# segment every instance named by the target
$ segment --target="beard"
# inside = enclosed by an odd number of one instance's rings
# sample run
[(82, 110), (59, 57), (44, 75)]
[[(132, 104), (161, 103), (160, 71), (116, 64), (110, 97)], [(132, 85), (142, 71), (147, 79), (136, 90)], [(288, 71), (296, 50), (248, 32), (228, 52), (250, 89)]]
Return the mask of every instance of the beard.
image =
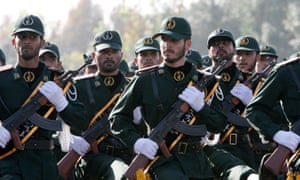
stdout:
[(108, 60), (106, 61), (101, 64), (100, 65), (100, 71), (102, 72), (109, 73), (114, 72), (117, 68), (118, 70), (118, 67), (116, 63), (112, 60)]
[(24, 59), (25, 61), (29, 61), (35, 57), (39, 55), (39, 49), (33, 49), (35, 48), (28, 49), (30, 48), (24, 48), (26, 49), (21, 49), (20, 48), (19, 53), (23, 60)]
[(165, 56), (165, 61), (172, 64), (173, 63), (177, 62), (178, 61), (183, 57), (185, 56), (185, 49), (183, 48), (182, 50), (177, 53), (176, 54), (173, 50), (167, 50), (167, 52), (175, 53), (175, 55), (178, 57), (172, 58), (167, 57), (169, 56)]
[(217, 58), (226, 59), (228, 61), (232, 60), (233, 56), (234, 56), (234, 52), (231, 52), (229, 53), (223, 49), (219, 49), (216, 54), (217, 55), (213, 57), (213, 59), (216, 63), (217, 62), (220, 60)]

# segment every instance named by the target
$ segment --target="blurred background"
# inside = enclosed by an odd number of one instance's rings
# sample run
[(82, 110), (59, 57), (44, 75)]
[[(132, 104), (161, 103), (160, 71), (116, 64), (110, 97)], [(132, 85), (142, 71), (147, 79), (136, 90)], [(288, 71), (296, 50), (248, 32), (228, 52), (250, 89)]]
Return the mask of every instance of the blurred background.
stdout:
[(44, 23), (45, 27), (45, 39), (58, 45), (61, 53), (61, 59), (65, 69), (73, 69), (79, 67), (83, 62), (83, 54), (92, 50), (93, 39), (96, 33), (111, 29), (119, 31), (123, 42), (123, 46), (124, 58), (127, 62), (131, 62), (134, 56), (134, 45), (137, 40), (145, 36), (150, 36), (159, 31), (159, 27), (162, 20), (168, 16), (181, 16), (186, 18), (190, 22), (192, 29), (192, 39), (193, 43), (192, 48), (198, 50), (203, 55), (207, 54), (207, 38), (210, 32), (219, 27), (225, 28), (232, 32), (235, 38), (247, 34), (253, 36), (259, 41), (260, 45), (270, 45), (275, 48), (279, 57), (279, 61), (300, 50), (300, 0), (294, 0), (193, 0), (82, 0), (53, 0), (49, 1), (31, 0), (10, 0), (1, 4), (0, 17), (0, 48), (5, 52), (8, 64), (15, 64), (16, 60), (16, 53), (11, 44), (11, 33), (16, 20), (21, 16), (28, 14), (38, 15)]

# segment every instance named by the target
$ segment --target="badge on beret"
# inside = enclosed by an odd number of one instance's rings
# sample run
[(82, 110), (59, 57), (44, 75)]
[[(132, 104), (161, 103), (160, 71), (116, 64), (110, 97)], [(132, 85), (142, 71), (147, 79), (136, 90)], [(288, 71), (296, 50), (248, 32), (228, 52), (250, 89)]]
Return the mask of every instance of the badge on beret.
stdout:
[(174, 80), (178, 82), (178, 81), (182, 81), (183, 80), (185, 76), (183, 72), (181, 71), (176, 71), (173, 75)]
[(269, 46), (265, 46), (261, 49), (264, 51), (269, 51), (270, 49), (270, 47)]
[(30, 83), (34, 81), (35, 77), (34, 73), (30, 71), (28, 71), (24, 73), (23, 76), (24, 80), (28, 83)]
[(112, 77), (108, 77), (110, 76), (104, 78), (104, 84), (107, 86), (113, 86), (115, 82), (114, 78)]
[(248, 45), (249, 43), (249, 39), (246, 37), (240, 40), (240, 45)]
[(167, 21), (166, 25), (166, 29), (174, 29), (176, 25), (176, 24), (175, 20), (171, 20)]
[(231, 77), (229, 73), (221, 73), (221, 79), (225, 82), (229, 82), (231, 79)]
[(23, 25), (28, 26), (33, 24), (34, 22), (34, 21), (31, 16), (27, 17), (23, 20), (22, 24), (23, 22)]
[(106, 31), (102, 37), (102, 39), (107, 40), (112, 40), (113, 38), (113, 36), (112, 32), (108, 31), (107, 32)]
[(151, 38), (145, 38), (144, 40), (144, 44), (147, 45), (152, 45), (153, 43), (153, 39)]

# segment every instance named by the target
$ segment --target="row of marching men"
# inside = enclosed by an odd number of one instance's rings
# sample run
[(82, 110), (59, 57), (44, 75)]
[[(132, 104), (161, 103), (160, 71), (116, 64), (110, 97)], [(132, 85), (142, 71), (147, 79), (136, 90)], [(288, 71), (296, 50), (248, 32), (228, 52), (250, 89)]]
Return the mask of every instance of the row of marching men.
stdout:
[[(185, 18), (174, 16), (168, 17), (163, 20), (159, 31), (152, 36), (140, 39), (136, 44), (134, 62), (139, 69), (130, 77), (120, 71), (120, 64), (123, 57), (121, 37), (117, 31), (109, 30), (96, 34), (93, 45), (93, 52), (85, 57), (85, 64), (77, 70), (69, 71), (62, 69), (58, 47), (54, 44), (45, 42), (43, 24), (38, 16), (28, 15), (17, 21), (12, 34), (12, 44), (17, 53), (17, 66), (7, 65), (1, 67), (0, 116), (3, 123), (0, 127), (1, 165), (0, 178), (23, 179), (235, 179), (283, 178), (297, 175), (290, 169), (298, 169), (277, 159), (269, 166), (268, 162), (275, 156), (269, 154), (276, 148), (283, 148), (288, 153), (296, 151), (300, 139), (297, 133), (298, 73), (298, 64), (297, 57), (275, 65), (278, 57), (275, 50), (270, 46), (259, 47), (257, 40), (251, 36), (242, 36), (235, 39), (229, 30), (218, 28), (209, 34), (207, 43), (208, 56), (202, 59), (200, 54), (192, 50), (192, 33), (190, 24)], [(97, 71), (78, 76), (93, 60)], [(272, 166), (277, 163), (281, 165), (279, 170)], [(297, 156), (290, 161), (297, 165)], [(59, 132), (56, 138), (52, 138), (55, 131)]]

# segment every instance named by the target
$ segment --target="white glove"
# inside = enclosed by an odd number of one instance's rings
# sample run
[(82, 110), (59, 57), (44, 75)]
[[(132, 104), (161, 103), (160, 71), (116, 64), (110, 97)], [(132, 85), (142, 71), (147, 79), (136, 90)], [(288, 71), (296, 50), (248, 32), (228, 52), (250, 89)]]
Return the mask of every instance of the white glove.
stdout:
[(204, 92), (200, 91), (195, 87), (194, 86), (190, 86), (186, 88), (185, 88), (183, 92), (177, 97), (183, 101), (184, 101), (190, 105), (192, 109), (193, 109), (197, 112), (201, 110), (204, 106), (205, 105), (204, 98), (205, 95)]
[(275, 142), (288, 148), (293, 152), (295, 151), (300, 141), (300, 136), (291, 131), (287, 131), (279, 130), (280, 131), (276, 132), (273, 138), (273, 139)]
[(10, 133), (5, 127), (1, 126), (0, 127), (0, 146), (3, 148), (5, 148), (8, 142), (10, 141), (11, 137)]
[(142, 119), (141, 106), (136, 107), (133, 111), (133, 123), (137, 125), (140, 124)]
[(60, 112), (66, 108), (68, 104), (68, 102), (66, 98), (63, 94), (63, 91), (55, 82), (51, 81), (46, 81), (39, 89), (40, 93), (42, 93), (56, 108), (57, 112)]
[(140, 138), (135, 142), (134, 147), (134, 149), (135, 153), (139, 154), (139, 153), (144, 155), (149, 159), (153, 160), (157, 152), (158, 148), (158, 147), (157, 143), (152, 140), (148, 138)]
[(220, 133), (212, 133), (208, 131), (207, 131), (205, 136), (203, 137), (201, 137), (200, 143), (201, 145), (205, 145), (212, 146), (217, 144), (220, 140)]
[(90, 145), (83, 137), (79, 136), (71, 135), (71, 141), (70, 148), (79, 154), (79, 155), (84, 156), (88, 151), (90, 147)]
[(240, 83), (236, 85), (230, 90), (232, 91), (230, 91), (232, 95), (238, 98), (243, 104), (247, 106), (250, 102), (253, 96), (252, 90), (248, 87), (245, 85), (241, 83)]

